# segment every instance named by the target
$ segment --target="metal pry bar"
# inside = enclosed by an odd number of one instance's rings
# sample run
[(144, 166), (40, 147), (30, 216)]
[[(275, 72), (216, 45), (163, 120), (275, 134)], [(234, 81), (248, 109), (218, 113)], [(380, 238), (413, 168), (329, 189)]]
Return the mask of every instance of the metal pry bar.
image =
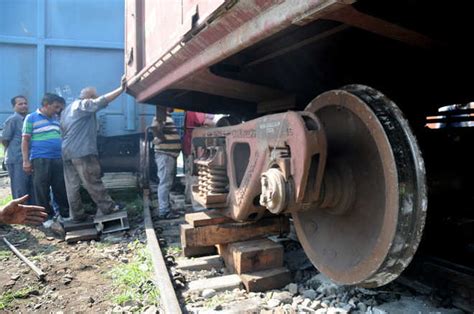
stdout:
[(28, 259), (16, 249), (17, 248), (13, 245), (4, 237), (3, 240), (12, 251), (24, 262), (34, 271), (40, 280), (44, 279), (44, 278), (46, 275), (46, 273), (45, 273), (40, 269), (32, 262)]

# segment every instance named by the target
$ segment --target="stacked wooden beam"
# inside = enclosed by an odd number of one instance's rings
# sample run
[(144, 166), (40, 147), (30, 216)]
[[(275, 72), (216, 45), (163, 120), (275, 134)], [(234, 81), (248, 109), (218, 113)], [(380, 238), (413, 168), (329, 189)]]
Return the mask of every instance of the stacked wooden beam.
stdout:
[(289, 219), (284, 216), (268, 216), (257, 221), (243, 222), (236, 222), (229, 218), (222, 215), (217, 210), (203, 211), (185, 215), (186, 224), (181, 225), (181, 242), (183, 250), (183, 254), (187, 257), (202, 255), (209, 255), (208, 251), (217, 246), (219, 254), (223, 259), (228, 270), (238, 275), (248, 291), (262, 291), (282, 287), (290, 282), (290, 273), (283, 265), (283, 246), (266, 238), (267, 236), (289, 232)]

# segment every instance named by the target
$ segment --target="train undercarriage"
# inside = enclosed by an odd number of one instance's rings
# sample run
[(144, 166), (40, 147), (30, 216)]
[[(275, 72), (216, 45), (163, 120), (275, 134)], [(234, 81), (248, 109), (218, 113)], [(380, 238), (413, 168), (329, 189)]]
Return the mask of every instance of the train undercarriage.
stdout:
[[(205, 152), (196, 155), (195, 166), (200, 181), (193, 189), (194, 197), (207, 208), (219, 208), (228, 216), (240, 221), (259, 219), (266, 212), (291, 215), (299, 238), (307, 254), (318, 269), (338, 283), (371, 287), (381, 286), (396, 278), (409, 264), (420, 244), (419, 254), (436, 255), (469, 267), (474, 264), (474, 214), (472, 207), (470, 169), (469, 139), (474, 135), (470, 128), (433, 130), (425, 127), (426, 117), (443, 105), (468, 102), (474, 100), (474, 92), (468, 77), (473, 74), (472, 45), (468, 40), (474, 30), (469, 24), (470, 4), (466, 1), (456, 1), (449, 5), (424, 1), (345, 1), (325, 1), (311, 8), (311, 0), (304, 9), (289, 1), (277, 4), (273, 2), (232, 1), (197, 32), (187, 34), (179, 49), (152, 66), (137, 72), (129, 91), (142, 101), (190, 110), (238, 115), (248, 122), (232, 126), (194, 130), (193, 149)], [(219, 37), (219, 33), (235, 19), (242, 19), (241, 27)], [(250, 9), (259, 10), (253, 17)]]

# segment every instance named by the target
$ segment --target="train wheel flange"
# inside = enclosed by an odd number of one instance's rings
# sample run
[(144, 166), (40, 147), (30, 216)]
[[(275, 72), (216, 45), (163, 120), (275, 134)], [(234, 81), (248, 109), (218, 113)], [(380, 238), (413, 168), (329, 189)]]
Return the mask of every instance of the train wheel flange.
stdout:
[[(328, 150), (326, 172), (329, 176), (327, 185), (335, 192), (323, 206), (305, 211), (293, 213), (294, 224), (299, 238), (309, 258), (318, 269), (333, 280), (341, 284), (374, 287), (384, 285), (397, 277), (410, 262), (420, 241), (424, 225), (427, 205), (424, 163), (414, 136), (401, 112), (395, 104), (379, 92), (369, 87), (357, 85), (350, 85), (338, 90), (329, 91), (318, 96), (307, 106), (306, 110), (315, 113), (321, 121), (327, 136)], [(334, 200), (334, 197), (344, 197), (342, 201)], [(339, 187), (334, 186), (335, 181)]]

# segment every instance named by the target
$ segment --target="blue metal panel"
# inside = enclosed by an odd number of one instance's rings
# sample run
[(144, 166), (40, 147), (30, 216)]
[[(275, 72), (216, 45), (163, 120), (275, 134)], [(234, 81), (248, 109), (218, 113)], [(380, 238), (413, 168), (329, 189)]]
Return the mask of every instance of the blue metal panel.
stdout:
[[(99, 93), (105, 93), (119, 86), (121, 76), (123, 72), (123, 52), (124, 4), (122, 0), (0, 0), (0, 125), (11, 112), (9, 99), (20, 92), (29, 98), (32, 110), (39, 105), (42, 95), (47, 91), (59, 93), (69, 102), (76, 98), (81, 88), (88, 86), (96, 86)], [(124, 95), (112, 103), (107, 109), (100, 112), (101, 135), (110, 136), (130, 134), (142, 131), (150, 122), (155, 110), (154, 106), (137, 105), (132, 98)]]
[[(123, 52), (119, 50), (76, 48), (54, 47), (48, 47), (46, 52), (47, 82), (46, 86), (49, 91), (62, 93), (64, 98), (69, 102), (78, 97), (80, 90), (85, 87), (90, 86), (96, 87), (98, 93), (101, 94), (108, 92), (116, 88), (120, 85), (120, 79), (123, 72)], [(106, 112), (118, 114), (123, 113), (123, 95), (101, 112)]]
[(47, 0), (46, 7), (48, 14), (47, 27), (46, 37), (50, 38), (84, 40), (123, 43), (124, 15), (124, 0), (63, 0)]
[(1, 0), (0, 9), (0, 35), (9, 36), (34, 37), (36, 36), (37, 20), (37, 2), (32, 0)]
[(0, 44), (0, 121), (4, 121), (12, 112), (12, 108), (10, 104), (10, 99), (14, 96), (20, 94), (25, 95), (30, 101), (30, 106), (35, 107), (35, 103), (38, 98), (36, 91), (36, 46)]

